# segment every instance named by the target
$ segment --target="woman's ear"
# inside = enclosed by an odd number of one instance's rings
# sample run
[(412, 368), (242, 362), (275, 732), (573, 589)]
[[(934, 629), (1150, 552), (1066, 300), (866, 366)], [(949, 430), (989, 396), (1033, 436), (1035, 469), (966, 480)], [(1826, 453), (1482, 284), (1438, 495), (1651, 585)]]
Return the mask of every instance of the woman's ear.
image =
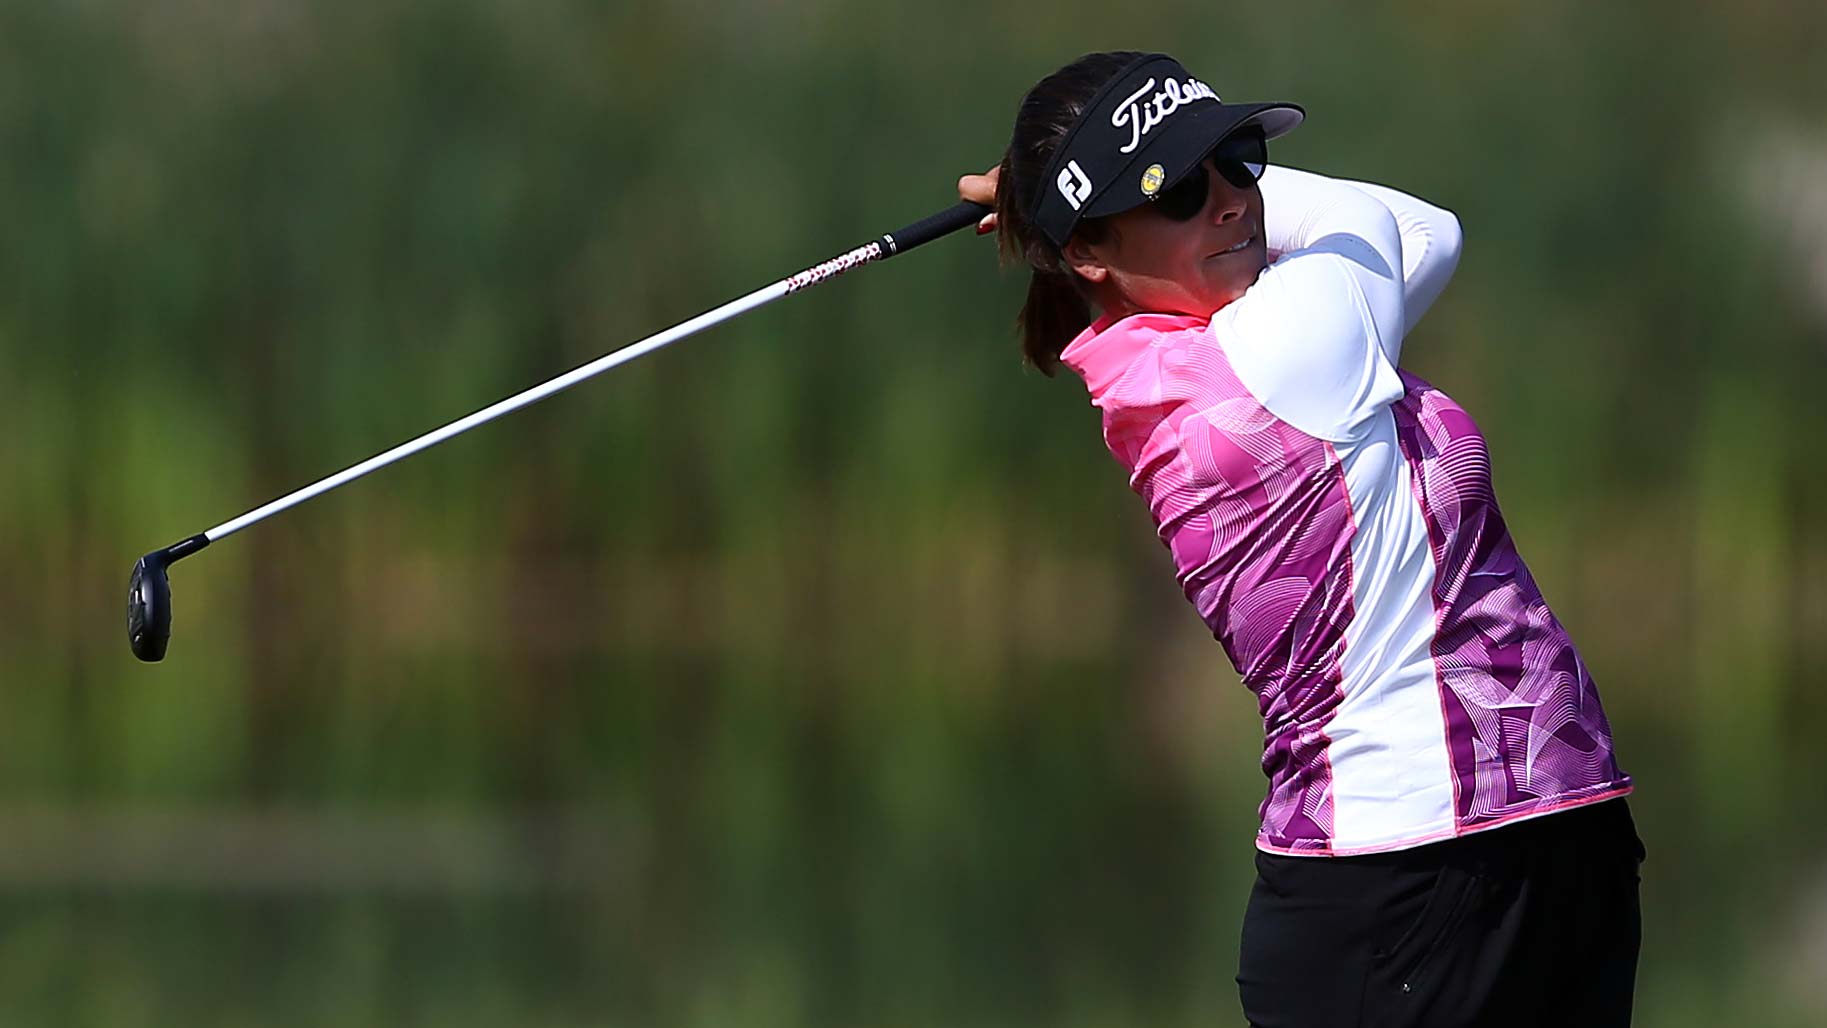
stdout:
[(1092, 283), (1103, 283), (1109, 275), (1109, 268), (1094, 251), (1093, 247), (1075, 233), (1061, 250), (1062, 263), (1083, 279)]

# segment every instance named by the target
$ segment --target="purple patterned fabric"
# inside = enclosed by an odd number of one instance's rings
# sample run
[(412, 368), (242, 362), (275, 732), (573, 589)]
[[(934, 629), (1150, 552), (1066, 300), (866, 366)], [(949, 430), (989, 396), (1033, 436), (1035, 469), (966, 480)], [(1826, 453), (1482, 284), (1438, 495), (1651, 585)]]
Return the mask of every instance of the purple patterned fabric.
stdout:
[(1419, 377), (1402, 372), (1406, 395), (1392, 407), (1403, 457), (1415, 471), (1413, 488), (1426, 515), (1436, 568), (1435, 595), (1437, 626), (1433, 648), (1449, 742), (1458, 824), (1468, 830), (1565, 806), (1584, 796), (1617, 794), (1631, 785), (1614, 760), (1610, 727), (1593, 683), (1568, 634), (1553, 615), (1517, 552), (1495, 501), (1486, 442), (1469, 415), (1449, 397)]

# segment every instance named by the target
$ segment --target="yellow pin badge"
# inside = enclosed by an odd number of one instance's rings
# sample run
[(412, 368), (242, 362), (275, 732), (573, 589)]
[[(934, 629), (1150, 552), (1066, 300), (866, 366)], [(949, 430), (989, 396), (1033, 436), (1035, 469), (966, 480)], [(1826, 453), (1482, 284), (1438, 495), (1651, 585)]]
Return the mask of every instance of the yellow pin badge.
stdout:
[(1153, 199), (1159, 191), (1164, 181), (1165, 173), (1162, 164), (1151, 164), (1143, 173), (1140, 182), (1140, 188), (1146, 197)]

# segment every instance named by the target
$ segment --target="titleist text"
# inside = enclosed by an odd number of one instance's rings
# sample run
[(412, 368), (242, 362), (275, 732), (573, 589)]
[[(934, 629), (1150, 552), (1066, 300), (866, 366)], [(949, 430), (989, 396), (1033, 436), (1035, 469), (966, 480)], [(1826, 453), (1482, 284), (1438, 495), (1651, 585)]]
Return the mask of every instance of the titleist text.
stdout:
[(1199, 100), (1207, 99), (1218, 101), (1219, 97), (1210, 87), (1198, 80), (1189, 78), (1184, 84), (1173, 78), (1167, 78), (1162, 83), (1161, 90), (1144, 101), (1143, 96), (1156, 87), (1155, 79), (1151, 76), (1146, 83), (1125, 99), (1111, 117), (1112, 127), (1121, 128), (1127, 125), (1131, 130), (1130, 143), (1120, 148), (1120, 153), (1132, 153), (1146, 134), (1183, 106)]

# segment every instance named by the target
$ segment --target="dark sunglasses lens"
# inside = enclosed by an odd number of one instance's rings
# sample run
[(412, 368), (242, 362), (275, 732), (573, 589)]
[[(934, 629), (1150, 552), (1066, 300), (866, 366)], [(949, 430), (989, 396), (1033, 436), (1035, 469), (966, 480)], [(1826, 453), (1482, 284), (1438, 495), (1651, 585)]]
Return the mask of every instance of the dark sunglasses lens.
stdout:
[(1204, 207), (1209, 189), (1209, 179), (1204, 167), (1201, 163), (1186, 174), (1178, 183), (1158, 195), (1153, 204), (1155, 210), (1171, 220), (1185, 221), (1197, 216)]
[(1220, 142), (1211, 155), (1216, 167), (1226, 180), (1239, 189), (1249, 188), (1259, 179), (1267, 165), (1266, 141), (1260, 129), (1252, 127), (1232, 134)]
[[(1250, 126), (1222, 139), (1209, 155), (1216, 169), (1231, 185), (1239, 189), (1249, 189), (1259, 179), (1267, 164), (1266, 141), (1259, 127)], [(1201, 161), (1177, 183), (1156, 197), (1152, 205), (1157, 212), (1173, 221), (1186, 221), (1195, 217), (1205, 208), (1210, 185), (1205, 163)]]

